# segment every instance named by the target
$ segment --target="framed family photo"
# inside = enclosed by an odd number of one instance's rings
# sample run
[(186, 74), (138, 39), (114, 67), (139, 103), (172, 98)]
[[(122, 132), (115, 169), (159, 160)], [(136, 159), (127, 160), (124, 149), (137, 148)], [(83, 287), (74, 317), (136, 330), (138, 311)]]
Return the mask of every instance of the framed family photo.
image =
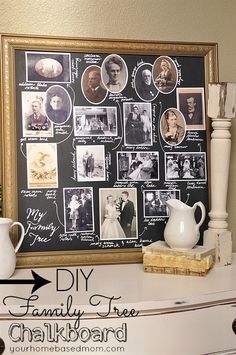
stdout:
[[(200, 200), (209, 211), (209, 124), (206, 113), (207, 83), (217, 80), (217, 45), (213, 43), (188, 43), (87, 39), (10, 35), (2, 34), (1, 39), (1, 94), (2, 98), (1, 113), (1, 131), (3, 207), (3, 216), (22, 222), (25, 228), (25, 237), (17, 256), (17, 267), (30, 267), (89, 264), (132, 263), (142, 261), (142, 247), (158, 240), (163, 240), (163, 232), (170, 213), (165, 202), (173, 197), (191, 205)], [(18, 239), (18, 232), (14, 229), (12, 237), (14, 244)], [(202, 227), (201, 234), (207, 225), (207, 219)]]

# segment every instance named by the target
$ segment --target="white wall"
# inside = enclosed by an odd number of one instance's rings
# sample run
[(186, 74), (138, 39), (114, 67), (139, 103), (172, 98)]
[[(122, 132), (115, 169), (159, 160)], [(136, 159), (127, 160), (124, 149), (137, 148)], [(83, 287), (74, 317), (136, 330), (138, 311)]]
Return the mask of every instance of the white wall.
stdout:
[[(236, 0), (230, 0), (122, 0), (116, 1), (106, 0), (0, 0), (0, 12), (1, 16), (0, 27), (0, 33), (12, 33), (79, 37), (112, 38), (148, 40), (202, 42), (217, 42), (219, 46), (219, 65), (220, 81), (231, 81), (236, 82), (236, 32), (235, 28)], [(236, 252), (236, 219), (234, 213), (236, 206), (236, 187), (234, 183), (236, 176), (236, 122), (233, 122), (232, 133), (233, 142), (230, 175), (228, 207), (230, 228), (235, 233), (234, 244), (234, 249)]]

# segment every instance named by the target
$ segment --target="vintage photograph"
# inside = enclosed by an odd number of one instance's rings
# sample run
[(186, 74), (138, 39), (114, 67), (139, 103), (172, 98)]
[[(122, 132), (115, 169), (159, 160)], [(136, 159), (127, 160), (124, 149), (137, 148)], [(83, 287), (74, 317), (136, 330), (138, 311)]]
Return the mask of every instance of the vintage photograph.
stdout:
[(118, 93), (122, 91), (125, 87), (127, 83), (128, 77), (128, 71), (127, 66), (123, 58), (120, 56), (116, 54), (111, 54), (105, 58), (102, 64), (102, 80), (103, 84), (108, 91), (112, 93)]
[(183, 180), (204, 181), (207, 179), (206, 164), (206, 152), (187, 152), (185, 153), (165, 153), (165, 180), (167, 181), (172, 180), (176, 181)]
[(106, 97), (108, 93), (101, 81), (101, 68), (96, 65), (92, 65), (85, 69), (85, 70), (82, 76), (81, 81), (81, 87), (83, 94), (87, 100), (88, 101), (93, 104), (99, 104), (103, 102)]
[(135, 85), (135, 89), (137, 94), (141, 100), (147, 101), (151, 101), (155, 99), (157, 96), (159, 92), (155, 85), (154, 84), (152, 77), (152, 65), (147, 63), (143, 63), (145, 64), (140, 65), (136, 72), (134, 81)]
[(117, 152), (117, 177), (118, 181), (129, 180), (141, 181), (152, 180), (159, 180), (159, 153), (151, 151), (149, 152), (141, 152), (135, 151), (137, 152)]
[(204, 92), (204, 88), (177, 88), (176, 92), (177, 100), (177, 105), (178, 109), (182, 112), (185, 118), (186, 124), (186, 130), (205, 130), (205, 107)]
[(166, 201), (170, 199), (180, 199), (180, 190), (149, 190), (143, 192), (144, 213), (144, 217), (146, 218), (159, 217), (169, 217), (169, 209), (166, 204)]
[(27, 165), (27, 173), (28, 189), (45, 188), (51, 189), (52, 188), (58, 188), (58, 178), (57, 155), (57, 147), (56, 143), (26, 143)]
[(104, 145), (87, 145), (85, 146), (76, 146), (76, 150), (77, 172), (77, 181), (106, 181), (105, 160), (105, 150)]
[(118, 188), (105, 188), (99, 190), (100, 218), (100, 239), (102, 240), (125, 239), (129, 238), (130, 239), (138, 238), (138, 233), (137, 222), (138, 218), (137, 213), (137, 193), (135, 188), (128, 188), (124, 189)]
[(170, 57), (166, 56), (162, 56), (158, 58), (154, 61), (153, 68), (153, 72), (152, 72), (155, 85), (160, 92), (164, 94), (168, 94), (172, 92), (175, 88), (177, 84), (177, 70), (176, 66), (174, 62)]
[(46, 115), (44, 108), (44, 104), (45, 92), (36, 92), (24, 91), (21, 93), (22, 103), (22, 119), (23, 137), (53, 137), (53, 124)]
[(175, 108), (169, 108), (162, 114), (160, 122), (160, 132), (163, 139), (168, 145), (170, 145), (174, 146), (180, 144), (183, 140), (185, 136), (186, 132), (186, 125), (185, 120), (182, 113), (178, 110)]
[(151, 103), (131, 102), (133, 103), (123, 103), (124, 130), (125, 140), (125, 145), (134, 146), (144, 145), (145, 146), (152, 146), (152, 122)]
[(71, 83), (71, 53), (43, 52), (25, 52), (26, 69), (26, 82), (40, 82), (63, 83)]
[(74, 106), (74, 135), (79, 137), (80, 136), (117, 136), (117, 107), (108, 107)]
[(63, 87), (59, 85), (52, 85), (46, 92), (45, 109), (47, 116), (51, 121), (57, 125), (64, 124), (69, 118), (71, 114), (72, 106), (70, 95), (68, 94), (67, 90)]
[(64, 219), (65, 233), (82, 232), (90, 232), (94, 231), (94, 219), (93, 196), (93, 187), (80, 187), (78, 188), (63, 188), (64, 210)]

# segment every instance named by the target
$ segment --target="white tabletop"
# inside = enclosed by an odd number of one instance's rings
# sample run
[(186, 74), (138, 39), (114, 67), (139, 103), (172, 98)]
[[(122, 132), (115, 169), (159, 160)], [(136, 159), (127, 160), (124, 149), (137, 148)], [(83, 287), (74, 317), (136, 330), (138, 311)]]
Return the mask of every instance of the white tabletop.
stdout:
[[(221, 303), (225, 303), (236, 302), (236, 255), (234, 255), (233, 264), (225, 267), (215, 267), (204, 277), (192, 276), (167, 275), (148, 273), (143, 272), (143, 264), (107, 265), (49, 268), (34, 269), (38, 274), (52, 282), (39, 289), (34, 293), (39, 298), (33, 303), (39, 308), (58, 307), (61, 303), (65, 304), (68, 296), (72, 295), (73, 305), (82, 307), (85, 313), (93, 314), (99, 310), (103, 310), (107, 309), (107, 297), (113, 297), (118, 298), (111, 303), (129, 308), (133, 308), (142, 312), (151, 312), (160, 313), (175, 309), (176, 310), (186, 308), (202, 307), (216, 302)], [(15, 296), (25, 299), (31, 296), (32, 285), (0, 285), (0, 295), (1, 299), (0, 308), (0, 316), (8, 315), (8, 309), (10, 304), (12, 309), (22, 311), (19, 306), (25, 304), (24, 300), (16, 298)], [(12, 279), (32, 279), (31, 270), (27, 269), (17, 269)], [(91, 296), (94, 296), (93, 300), (101, 301), (96, 307), (90, 305), (89, 301)], [(93, 270), (88, 280), (87, 286), (88, 290), (86, 292), (86, 283), (82, 271), (86, 277)], [(8, 306), (4, 306), (3, 299), (8, 296), (13, 296), (12, 298), (8, 298), (6, 302)], [(96, 293), (97, 294), (106, 297), (95, 298)], [(74, 276), (74, 286), (71, 285)]]

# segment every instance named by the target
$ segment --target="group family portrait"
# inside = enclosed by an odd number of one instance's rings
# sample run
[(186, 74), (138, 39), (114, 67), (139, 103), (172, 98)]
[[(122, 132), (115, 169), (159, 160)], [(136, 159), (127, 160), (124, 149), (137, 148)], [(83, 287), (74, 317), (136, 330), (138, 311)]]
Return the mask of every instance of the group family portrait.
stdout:
[(78, 137), (83, 136), (117, 136), (117, 108), (113, 106), (109, 107), (95, 106), (74, 106), (74, 135)]
[(138, 238), (137, 221), (137, 200), (136, 189), (132, 188), (123, 189), (119, 188), (105, 188), (100, 190), (100, 195), (99, 199), (100, 203), (100, 240), (106, 240), (134, 238)]
[(168, 217), (169, 215), (169, 211), (168, 207), (166, 203), (169, 199), (180, 199), (180, 190), (149, 190), (143, 192), (144, 208), (144, 217), (146, 218), (159, 217)]

